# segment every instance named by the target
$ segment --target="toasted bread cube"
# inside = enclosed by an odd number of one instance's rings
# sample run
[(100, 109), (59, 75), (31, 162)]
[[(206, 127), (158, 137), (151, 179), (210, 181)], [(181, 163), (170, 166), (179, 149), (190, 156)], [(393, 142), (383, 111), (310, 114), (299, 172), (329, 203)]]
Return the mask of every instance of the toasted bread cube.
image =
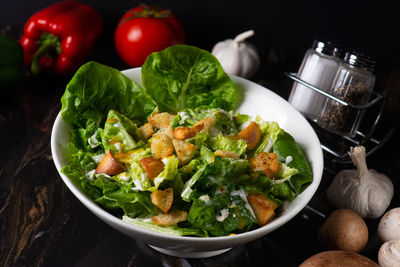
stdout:
[(175, 225), (180, 222), (187, 220), (188, 214), (186, 211), (178, 210), (172, 210), (167, 213), (162, 213), (156, 216), (154, 216), (152, 217), (152, 221), (158, 225), (166, 226), (171, 225)]
[(279, 163), (277, 154), (275, 153), (260, 152), (256, 157), (250, 159), (249, 162), (252, 168), (255, 172), (262, 172), (266, 175), (272, 179), (279, 170)]
[(180, 165), (182, 166), (187, 164), (194, 156), (197, 150), (197, 146), (194, 145), (181, 140), (173, 139), (172, 142), (176, 152), (179, 162)]
[(168, 136), (172, 139), (174, 138), (174, 130), (172, 126), (170, 125), (168, 125), (168, 126), (161, 129), (160, 130), (159, 132), (164, 134)]
[(101, 173), (103, 173), (109, 175), (115, 175), (125, 171), (126, 169), (124, 165), (119, 161), (113, 157), (111, 151), (108, 151), (103, 158), (97, 167), (95, 171), (96, 174)]
[(197, 127), (197, 126), (202, 124), (203, 125), (200, 130), (200, 131), (205, 132), (209, 132), (209, 131), (216, 121), (216, 118), (214, 117), (210, 117), (212, 118), (205, 118), (196, 123), (193, 127)]
[(204, 123), (197, 123), (192, 127), (179, 127), (174, 130), (173, 134), (175, 139), (182, 140), (188, 139), (193, 137), (203, 129)]
[(172, 143), (172, 139), (167, 135), (163, 133), (157, 132), (159, 133), (154, 134), (152, 139), (151, 148), (152, 154), (154, 158), (161, 159), (172, 155), (174, 151), (174, 147)]
[(151, 125), (155, 128), (160, 129), (164, 128), (170, 125), (171, 121), (174, 119), (175, 115), (170, 114), (166, 112), (162, 112), (164, 113), (154, 113), (148, 120)]
[(275, 210), (278, 206), (279, 205), (275, 202), (265, 197), (261, 194), (249, 194), (247, 198), (250, 205), (255, 215), (257, 220), (260, 225), (265, 225), (269, 222), (270, 222), (273, 217), (275, 214)]
[(246, 128), (241, 131), (238, 135), (239, 138), (245, 140), (248, 145), (248, 150), (252, 150), (259, 142), (261, 138), (261, 133), (259, 125), (255, 122), (251, 122)]
[(188, 127), (179, 127), (175, 129), (174, 128), (173, 136), (175, 139), (180, 140), (184, 140), (192, 137), (196, 135), (197, 133), (192, 130), (192, 128)]
[(150, 123), (146, 123), (141, 127), (140, 126), (139, 131), (142, 136), (144, 140), (148, 140), (154, 133), (153, 127)]
[(167, 213), (171, 207), (173, 203), (173, 188), (168, 188), (164, 190), (157, 190), (153, 192), (150, 194), (151, 202), (165, 213)]
[(164, 169), (164, 163), (159, 159), (157, 159), (153, 157), (148, 157), (140, 159), (140, 162), (144, 169), (147, 174), (148, 177), (152, 182), (155, 177), (157, 177)]
[(230, 151), (221, 150), (217, 150), (213, 153), (217, 156), (224, 157), (228, 158), (239, 159), (239, 155), (234, 152)]

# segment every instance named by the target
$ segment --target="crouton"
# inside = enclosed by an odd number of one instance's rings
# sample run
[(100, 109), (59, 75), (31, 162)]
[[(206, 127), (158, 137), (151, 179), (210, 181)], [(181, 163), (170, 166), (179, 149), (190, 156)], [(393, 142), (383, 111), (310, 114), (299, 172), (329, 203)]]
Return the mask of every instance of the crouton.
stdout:
[(170, 114), (166, 112), (162, 112), (164, 113), (154, 113), (148, 120), (151, 125), (155, 128), (160, 129), (164, 128), (170, 125), (171, 121), (174, 119), (175, 115)]
[(148, 177), (152, 182), (155, 177), (157, 177), (164, 169), (164, 163), (159, 159), (157, 159), (153, 157), (148, 157), (140, 159), (140, 162), (144, 169), (147, 174)]
[(167, 213), (162, 213), (156, 216), (154, 216), (152, 217), (152, 221), (158, 225), (166, 226), (171, 225), (175, 225), (180, 222), (187, 220), (188, 214), (186, 211), (178, 210), (172, 210)]
[(239, 138), (245, 140), (248, 145), (247, 149), (250, 150), (251, 150), (256, 147), (256, 146), (259, 142), (261, 138), (261, 133), (259, 125), (255, 122), (251, 122), (246, 128), (241, 131), (238, 135)]
[(209, 132), (209, 131), (216, 121), (216, 118), (214, 117), (210, 117), (212, 118), (205, 118), (196, 123), (193, 127), (197, 127), (202, 124), (203, 125), (200, 130), (200, 131), (205, 132)]
[(172, 126), (170, 125), (168, 125), (168, 126), (161, 129), (160, 130), (159, 132), (164, 134), (170, 137), (171, 139), (174, 138), (174, 130)]
[(157, 190), (151, 193), (150, 196), (151, 202), (165, 213), (167, 213), (171, 207), (173, 203), (173, 188), (168, 188), (164, 190)]
[(249, 194), (247, 198), (250, 205), (255, 215), (257, 220), (260, 225), (266, 225), (272, 219), (275, 214), (275, 210), (278, 206), (278, 204), (272, 200), (269, 199), (263, 196), (263, 194)]
[(194, 137), (197, 133), (201, 131), (204, 125), (204, 123), (198, 123), (191, 127), (179, 127), (174, 130), (173, 134), (175, 139), (182, 140), (188, 139)]
[(154, 134), (152, 139), (151, 148), (152, 154), (154, 158), (161, 159), (172, 155), (174, 151), (174, 147), (172, 143), (172, 139), (167, 135), (163, 133), (157, 132), (159, 133)]
[(175, 149), (179, 162), (180, 165), (182, 166), (187, 164), (194, 156), (197, 150), (197, 146), (194, 145), (181, 140), (174, 139), (173, 138), (172, 143)]
[(101, 173), (103, 173), (109, 175), (115, 175), (120, 173), (126, 170), (125, 166), (123, 164), (113, 157), (111, 151), (108, 151), (103, 158), (97, 167), (95, 171), (96, 174)]
[(153, 126), (149, 123), (144, 124), (141, 128), (140, 126), (139, 131), (144, 140), (146, 140), (150, 138), (154, 133)]
[(261, 152), (255, 157), (250, 159), (249, 162), (252, 168), (255, 172), (262, 172), (270, 178), (272, 179), (274, 176), (279, 170), (279, 163), (278, 158), (276, 153), (273, 153)]
[(217, 156), (228, 158), (239, 159), (239, 155), (234, 152), (230, 151), (221, 150), (217, 150), (213, 153)]

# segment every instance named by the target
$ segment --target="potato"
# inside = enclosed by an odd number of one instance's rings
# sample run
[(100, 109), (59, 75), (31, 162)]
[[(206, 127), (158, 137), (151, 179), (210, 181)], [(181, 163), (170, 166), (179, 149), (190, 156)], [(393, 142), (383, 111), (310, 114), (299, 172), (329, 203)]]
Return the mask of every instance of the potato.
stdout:
[(379, 267), (379, 265), (371, 260), (359, 254), (353, 252), (345, 251), (326, 251), (314, 255), (304, 261), (299, 267), (345, 267), (352, 266), (357, 267)]
[(366, 224), (362, 218), (355, 212), (349, 209), (338, 209), (331, 213), (320, 228), (318, 233), (318, 237), (321, 244), (326, 250), (340, 250), (354, 252), (359, 252), (366, 247), (368, 240), (368, 229)]

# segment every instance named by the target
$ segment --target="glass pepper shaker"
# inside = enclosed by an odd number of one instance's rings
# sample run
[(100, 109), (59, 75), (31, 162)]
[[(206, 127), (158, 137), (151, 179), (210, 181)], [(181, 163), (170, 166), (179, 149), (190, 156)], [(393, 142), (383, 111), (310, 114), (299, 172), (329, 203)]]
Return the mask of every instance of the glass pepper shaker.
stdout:
[[(355, 52), (346, 52), (344, 62), (340, 64), (331, 87), (330, 94), (350, 104), (358, 106), (367, 104), (372, 93), (375, 82), (375, 77), (373, 73), (375, 64), (374, 60), (362, 54)], [(332, 99), (328, 99), (325, 103), (321, 116), (317, 123), (322, 127), (331, 132), (341, 135), (352, 137), (356, 136), (364, 111), (341, 103)]]
[[(304, 81), (324, 91), (328, 92), (339, 65), (342, 50), (335, 45), (329, 42), (325, 42), (314, 40), (312, 46), (306, 52), (298, 72), (297, 76)], [(293, 85), (288, 101), (293, 106), (306, 117), (315, 121), (320, 117), (322, 109), (325, 103), (326, 97), (318, 92), (299, 83), (295, 82)]]

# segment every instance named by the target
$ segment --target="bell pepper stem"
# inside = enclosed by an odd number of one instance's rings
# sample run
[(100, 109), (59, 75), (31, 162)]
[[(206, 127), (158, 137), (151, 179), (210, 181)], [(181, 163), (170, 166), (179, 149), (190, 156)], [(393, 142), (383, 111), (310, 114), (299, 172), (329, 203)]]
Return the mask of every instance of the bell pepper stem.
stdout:
[(40, 62), (39, 64), (40, 59), (51, 51), (55, 49), (57, 45), (57, 43), (55, 40), (51, 39), (47, 39), (43, 41), (39, 48), (34, 55), (32, 59), (31, 66), (31, 72), (35, 75), (39, 74), (40, 72)]

